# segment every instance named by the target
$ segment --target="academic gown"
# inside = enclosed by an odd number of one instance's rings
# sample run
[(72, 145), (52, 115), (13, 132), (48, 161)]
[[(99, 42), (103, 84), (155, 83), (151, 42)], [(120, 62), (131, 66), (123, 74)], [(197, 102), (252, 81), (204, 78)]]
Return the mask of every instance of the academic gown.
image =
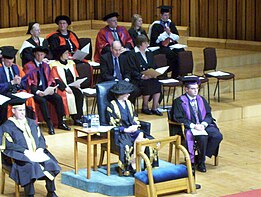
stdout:
[[(215, 123), (211, 113), (211, 109), (209, 105), (205, 99), (199, 95), (197, 95), (196, 100), (197, 100), (198, 112), (199, 123), (205, 122), (209, 124), (205, 129), (209, 136), (196, 136), (199, 143), (200, 154), (199, 157), (200, 162), (205, 162), (205, 156), (211, 157), (213, 155), (217, 155), (218, 147), (223, 138), (216, 124)], [(190, 129), (191, 123), (196, 124), (196, 117), (188, 97), (185, 94), (174, 100), (173, 105), (171, 111), (171, 115), (172, 119), (176, 121), (184, 124), (186, 131), (186, 137), (188, 149), (192, 161), (194, 164), (194, 151), (193, 147), (194, 143), (194, 138)]]
[(130, 35), (134, 44), (135, 47), (136, 45), (136, 40), (139, 35), (144, 35), (148, 38), (146, 31), (143, 29), (139, 29), (137, 30), (133, 28), (130, 28), (128, 31), (128, 32)]
[[(16, 126), (14, 122), (8, 119), (1, 127), (2, 133), (5, 137), (5, 145), (6, 147), (3, 153), (7, 156), (14, 159), (15, 163), (12, 166), (10, 176), (14, 181), (22, 186), (24, 186), (36, 179), (40, 179), (47, 175), (45, 171), (49, 172), (52, 176), (56, 176), (60, 172), (61, 168), (59, 166), (57, 161), (54, 157), (46, 148), (45, 140), (37, 125), (34, 120), (27, 118), (28, 123), (31, 130), (32, 135), (36, 145), (36, 149), (43, 148), (46, 155), (50, 157), (50, 159), (46, 161), (40, 163), (31, 161), (24, 155), (24, 151), (29, 149), (23, 134), (22, 130)], [(44, 170), (41, 170), (43, 166)]]
[[(95, 48), (94, 61), (96, 62), (100, 62), (100, 59), (101, 55), (106, 53), (110, 51), (110, 47), (112, 43), (114, 40), (111, 29), (107, 26), (99, 30), (96, 39), (96, 43)], [(126, 28), (122, 26), (117, 26), (116, 29), (118, 36), (123, 47), (130, 49), (132, 49), (134, 46), (132, 39), (129, 34)]]

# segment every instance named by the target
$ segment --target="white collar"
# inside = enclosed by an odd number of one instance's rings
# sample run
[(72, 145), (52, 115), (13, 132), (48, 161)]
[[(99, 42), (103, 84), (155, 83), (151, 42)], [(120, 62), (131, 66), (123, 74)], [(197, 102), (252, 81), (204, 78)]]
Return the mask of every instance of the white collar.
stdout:
[(196, 100), (196, 97), (193, 97), (189, 96), (186, 92), (186, 94), (190, 101), (190, 103), (193, 99)]
[[(141, 54), (141, 52), (139, 48), (136, 46), (134, 48), (135, 53), (136, 53), (140, 52)], [(149, 51), (147, 47), (145, 50), (145, 52)]]

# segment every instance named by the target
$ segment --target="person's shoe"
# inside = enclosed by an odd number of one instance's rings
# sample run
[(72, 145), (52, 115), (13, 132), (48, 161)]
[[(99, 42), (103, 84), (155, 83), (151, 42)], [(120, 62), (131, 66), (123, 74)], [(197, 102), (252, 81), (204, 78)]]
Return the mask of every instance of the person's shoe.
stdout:
[(58, 129), (60, 129), (70, 131), (72, 129), (69, 127), (64, 123), (63, 123), (59, 125), (58, 124)]
[(163, 115), (160, 111), (156, 109), (157, 110), (151, 110), (152, 114), (158, 115), (159, 116), (163, 116)]
[(48, 132), (50, 135), (54, 135), (55, 133), (53, 125), (49, 125), (48, 128), (49, 128)]
[(82, 121), (79, 119), (75, 119), (74, 121), (74, 125), (77, 126), (82, 126)]
[(197, 171), (204, 172), (205, 174), (206, 170), (205, 163), (201, 162), (203, 163), (199, 163), (197, 169), (199, 170)]
[(147, 109), (142, 109), (142, 113), (149, 115), (153, 115), (152, 114), (151, 110)]
[(56, 193), (54, 192), (48, 192), (47, 195), (47, 197), (58, 197)]

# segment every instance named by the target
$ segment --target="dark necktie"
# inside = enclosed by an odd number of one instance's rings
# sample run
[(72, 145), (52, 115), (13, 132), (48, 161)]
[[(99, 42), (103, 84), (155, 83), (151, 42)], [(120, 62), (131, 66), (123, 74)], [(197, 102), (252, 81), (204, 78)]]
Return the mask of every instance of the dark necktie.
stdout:
[(193, 109), (194, 114), (196, 119), (196, 123), (199, 124), (198, 110), (196, 103), (196, 99), (193, 99), (189, 102), (191, 102), (191, 105)]
[(114, 41), (119, 41), (119, 38), (116, 30), (114, 28), (112, 31), (113, 38), (114, 36)]
[(122, 77), (120, 69), (117, 58), (115, 56), (114, 61), (114, 68), (115, 66), (114, 70), (115, 70), (116, 77), (118, 80), (122, 80)]
[(11, 82), (14, 78), (12, 72), (11, 73), (11, 69), (12, 68), (8, 67), (9, 74), (9, 78)]
[(42, 89), (45, 90), (47, 86), (46, 87), (46, 82), (44, 74), (44, 69), (41, 63), (39, 65), (39, 76), (42, 83)]

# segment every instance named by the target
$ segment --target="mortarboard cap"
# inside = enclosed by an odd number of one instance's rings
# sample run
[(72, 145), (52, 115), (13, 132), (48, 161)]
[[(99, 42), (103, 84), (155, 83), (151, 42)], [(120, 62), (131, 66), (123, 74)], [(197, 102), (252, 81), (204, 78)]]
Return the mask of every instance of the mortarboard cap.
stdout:
[(183, 77), (181, 80), (185, 86), (197, 84), (200, 85), (200, 81), (199, 77), (195, 76), (190, 76), (188, 77)]
[(111, 88), (110, 91), (111, 92), (118, 95), (121, 95), (130, 93), (134, 91), (134, 86), (130, 83), (126, 81), (122, 80), (123, 81), (120, 81)]
[(14, 108), (16, 108), (24, 105), (26, 101), (26, 99), (18, 98), (13, 98), (15, 99), (11, 99), (8, 104), (12, 106)]
[(30, 32), (33, 28), (34, 25), (39, 23), (35, 22), (29, 22), (28, 26), (28, 30), (26, 34), (32, 34)]
[(2, 53), (1, 53), (4, 58), (11, 59), (15, 58), (15, 56), (18, 50), (16, 49), (12, 46), (3, 46), (2, 48), (1, 46)]
[(32, 49), (32, 51), (33, 53), (38, 52), (45, 52), (43, 53), (47, 54), (49, 53), (49, 49), (46, 47), (40, 46), (36, 46), (36, 47)]
[(106, 21), (111, 18), (114, 17), (119, 17), (119, 14), (117, 12), (113, 12), (113, 13), (108, 14), (102, 18), (104, 19), (102, 20)]
[(172, 6), (162, 5), (156, 8), (160, 8), (160, 12), (161, 14), (170, 12), (172, 8)]
[(59, 21), (61, 20), (65, 20), (68, 24), (69, 26), (71, 24), (71, 20), (68, 16), (64, 15), (60, 15), (56, 17), (55, 22), (58, 26), (59, 25)]

